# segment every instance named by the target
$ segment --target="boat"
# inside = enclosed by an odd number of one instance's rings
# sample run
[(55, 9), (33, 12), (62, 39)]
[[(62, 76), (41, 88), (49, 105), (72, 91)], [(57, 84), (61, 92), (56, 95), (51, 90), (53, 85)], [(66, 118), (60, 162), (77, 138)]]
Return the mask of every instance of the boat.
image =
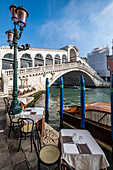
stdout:
[[(110, 147), (112, 146), (111, 137), (111, 108), (110, 103), (100, 102), (92, 102), (85, 105), (85, 129), (89, 130), (90, 132), (93, 136), (95, 138), (100, 142), (105, 143), (103, 144), (108, 145), (108, 147)], [(76, 128), (81, 128), (81, 107), (77, 105), (73, 105), (75, 106), (69, 106), (63, 109), (64, 114), (63, 119), (63, 123), (67, 123), (67, 124), (72, 126)]]

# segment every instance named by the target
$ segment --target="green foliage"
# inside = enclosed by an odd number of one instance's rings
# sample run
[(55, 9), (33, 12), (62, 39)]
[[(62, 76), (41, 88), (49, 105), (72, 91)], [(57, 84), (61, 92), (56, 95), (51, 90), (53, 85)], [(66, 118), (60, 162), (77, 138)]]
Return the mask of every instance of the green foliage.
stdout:
[(39, 91), (38, 93), (34, 94), (33, 98), (34, 96), (34, 100), (29, 104), (28, 105), (27, 107), (35, 107), (35, 103), (42, 95), (43, 93), (44, 95), (45, 91)]

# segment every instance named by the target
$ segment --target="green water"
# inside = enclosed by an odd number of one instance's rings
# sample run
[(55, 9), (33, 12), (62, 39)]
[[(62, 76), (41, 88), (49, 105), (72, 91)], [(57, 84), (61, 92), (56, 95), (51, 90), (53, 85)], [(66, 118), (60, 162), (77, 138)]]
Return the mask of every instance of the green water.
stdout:
[[(60, 110), (60, 89), (58, 88), (50, 88), (49, 99), (49, 119), (48, 124), (58, 131), (59, 129), (59, 115), (58, 110)], [(94, 102), (110, 102), (110, 92), (109, 88), (86, 88), (85, 95), (85, 103)], [(64, 107), (70, 105), (76, 105), (74, 104), (80, 105), (80, 90), (78, 89), (64, 88)], [(111, 152), (103, 148), (102, 148), (107, 158), (109, 163), (110, 163), (110, 168), (109, 166), (108, 170), (113, 170), (113, 162), (111, 158), (112, 156)], [(43, 97), (40, 101), (36, 102), (36, 106), (41, 106), (45, 107), (45, 100), (44, 95)]]
[[(60, 89), (58, 88), (50, 88), (49, 101), (49, 122), (48, 122), (54, 129), (59, 130), (59, 115), (58, 111), (60, 108)], [(86, 88), (85, 95), (85, 103), (94, 102), (110, 102), (110, 90), (107, 88)], [(76, 105), (74, 104), (80, 105), (80, 90), (78, 89), (64, 88), (64, 107), (70, 105)], [(36, 101), (36, 106), (45, 106), (45, 98), (43, 98), (43, 99), (37, 102)]]

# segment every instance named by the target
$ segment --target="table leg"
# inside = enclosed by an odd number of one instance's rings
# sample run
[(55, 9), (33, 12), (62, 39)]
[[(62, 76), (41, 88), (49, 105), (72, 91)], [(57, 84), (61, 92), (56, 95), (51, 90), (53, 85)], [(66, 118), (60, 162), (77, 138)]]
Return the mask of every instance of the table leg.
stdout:
[(43, 139), (44, 135), (45, 123), (45, 118), (43, 118), (37, 122), (36, 125), (37, 129), (40, 131), (41, 135), (41, 141)]
[(45, 118), (42, 118), (41, 125), (41, 141), (43, 139), (44, 135), (45, 123)]

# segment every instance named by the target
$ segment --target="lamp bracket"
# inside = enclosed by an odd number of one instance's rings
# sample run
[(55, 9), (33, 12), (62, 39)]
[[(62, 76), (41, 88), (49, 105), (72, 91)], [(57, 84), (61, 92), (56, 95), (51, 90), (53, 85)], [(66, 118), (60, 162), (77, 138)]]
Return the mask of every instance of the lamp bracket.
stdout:
[(23, 29), (24, 28), (20, 27), (20, 32), (18, 37), (18, 31), (16, 27), (16, 23), (13, 25), (15, 25), (14, 30), (14, 36), (18, 41), (20, 39), (22, 34)]

